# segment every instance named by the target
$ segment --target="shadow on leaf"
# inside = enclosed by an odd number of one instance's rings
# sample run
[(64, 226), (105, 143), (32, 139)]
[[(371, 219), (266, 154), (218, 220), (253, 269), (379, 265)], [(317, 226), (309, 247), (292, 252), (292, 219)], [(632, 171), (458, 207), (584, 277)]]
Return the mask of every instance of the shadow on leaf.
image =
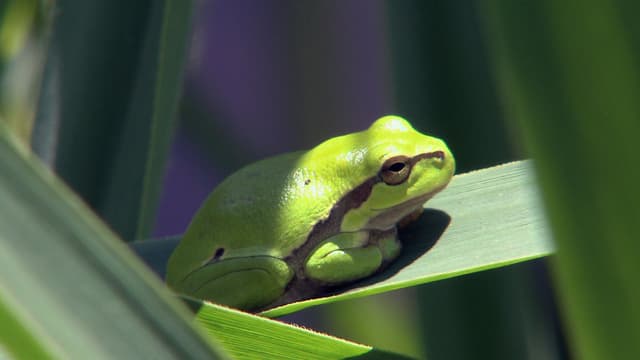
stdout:
[(417, 259), (421, 257), (433, 247), (444, 233), (451, 221), (451, 217), (446, 213), (440, 210), (432, 209), (425, 209), (418, 219), (400, 230), (399, 235), (403, 247), (400, 256), (389, 264), (384, 270), (374, 275), (351, 284), (334, 288), (324, 296), (336, 295), (351, 290), (368, 286), (387, 279), (393, 276), (411, 264)]

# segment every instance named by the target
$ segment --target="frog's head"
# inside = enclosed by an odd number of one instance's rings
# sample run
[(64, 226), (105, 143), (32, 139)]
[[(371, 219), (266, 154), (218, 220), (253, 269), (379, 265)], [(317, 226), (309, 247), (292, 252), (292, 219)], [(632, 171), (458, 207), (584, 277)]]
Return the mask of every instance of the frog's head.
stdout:
[(366, 154), (363, 158), (364, 165), (371, 174), (375, 173), (370, 194), (360, 206), (346, 214), (342, 224), (342, 231), (356, 231), (364, 228), (385, 230), (393, 226), (404, 217), (421, 209), (424, 203), (448, 184), (455, 172), (455, 160), (447, 146), (442, 140), (418, 132), (403, 118), (396, 116), (385, 116), (374, 122), (369, 129), (360, 133), (366, 145)]

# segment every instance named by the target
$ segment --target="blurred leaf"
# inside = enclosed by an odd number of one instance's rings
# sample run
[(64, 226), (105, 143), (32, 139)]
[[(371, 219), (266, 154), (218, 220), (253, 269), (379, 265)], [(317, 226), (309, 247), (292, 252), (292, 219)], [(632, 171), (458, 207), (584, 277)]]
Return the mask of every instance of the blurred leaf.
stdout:
[(463, 172), (487, 167), (521, 158), (511, 146), (509, 134), (502, 120), (502, 112), (490, 69), (489, 60), (480, 30), (482, 25), (474, 1), (462, 0), (436, 1), (405, 0), (401, 1), (388, 1), (390, 27), (389, 31), (394, 80), (394, 103), (393, 113), (401, 114), (417, 125), (420, 120), (425, 124), (421, 127), (445, 140), (456, 156), (456, 168)]
[(496, 71), (511, 118), (520, 126), (525, 140), (535, 158), (545, 202), (558, 247), (555, 268), (557, 287), (563, 302), (576, 359), (635, 359), (639, 353), (640, 314), (637, 304), (640, 288), (637, 276), (640, 272), (638, 232), (637, 222), (640, 217), (640, 169), (637, 158), (640, 111), (640, 41), (636, 16), (640, 9), (640, 3), (610, 0), (589, 0), (578, 3), (547, 0), (526, 3), (509, 1), (487, 0), (485, 6), (489, 38), (494, 46)]
[(53, 358), (49, 352), (45, 348), (44, 344), (40, 343), (41, 339), (38, 335), (30, 333), (20, 322), (18, 316), (14, 315), (12, 309), (2, 302), (2, 297), (0, 294), (0, 358), (5, 359), (9, 359), (13, 358), (20, 359), (48, 359)]
[(0, 322), (0, 334), (15, 333), (11, 339), (0, 339), (8, 351), (21, 357), (45, 352), (57, 358), (95, 359), (106, 358), (213, 358), (221, 355), (213, 350), (212, 344), (195, 331), (186, 319), (186, 312), (167, 291), (107, 228), (64, 186), (35, 159), (24, 158), (15, 150), (15, 141), (0, 122), (0, 162), (4, 168), (0, 172), (0, 248), (0, 313), (7, 321)]
[[(385, 271), (348, 287), (338, 289), (334, 295), (292, 303), (262, 312), (265, 316), (276, 317), (312, 306), (347, 299), (365, 296), (483, 270), (499, 267), (548, 255), (553, 251), (539, 207), (533, 176), (528, 162), (519, 162), (455, 176), (448, 188), (427, 204), (428, 208), (420, 219), (400, 233), (405, 247), (400, 257)], [(164, 267), (172, 249), (177, 245), (178, 238), (132, 243), (133, 248), (160, 276), (164, 278)]]
[(46, 44), (46, 24), (51, 6), (47, 2), (35, 0), (9, 0), (0, 2), (0, 121), (4, 122), (24, 144), (28, 146), (35, 114), (35, 105), (38, 94), (44, 60), (43, 55)]
[(355, 341), (373, 345), (384, 349), (420, 359), (426, 358), (421, 318), (418, 314), (423, 304), (417, 300), (416, 294), (418, 287), (414, 287), (344, 301), (340, 301), (309, 309), (283, 317), (284, 321), (300, 322), (305, 325), (310, 323), (314, 329), (340, 337), (345, 337)]
[[(436, 1), (406, 0), (388, 2), (395, 97), (395, 112), (406, 115), (410, 118), (423, 120), (428, 126), (423, 126), (446, 140), (456, 157), (456, 167), (463, 172), (526, 157), (520, 154), (522, 149), (505, 124), (484, 35), (481, 15), (476, 2), (465, 0)], [(531, 328), (521, 314), (534, 311), (552, 298), (551, 292), (537, 291), (527, 305), (507, 300), (517, 298), (518, 289), (510, 285), (516, 282), (523, 287), (535, 288), (538, 284), (532, 281), (534, 270), (541, 270), (543, 264), (537, 263), (518, 268), (508, 267), (419, 288), (417, 294), (419, 306), (412, 316), (419, 318), (424, 334), (418, 341), (426, 348), (426, 358), (466, 359), (471, 358), (510, 358), (525, 359), (530, 348), (526, 346), (535, 335), (528, 332)], [(544, 348), (542, 340), (537, 339), (535, 348)], [(485, 331), (487, 322), (492, 323), (492, 331)], [(550, 320), (548, 327), (553, 329), (554, 325)], [(555, 310), (549, 307), (550, 317)]]
[[(37, 0), (9, 0), (0, 5), (0, 64), (15, 56), (26, 43), (37, 13)], [(0, 74), (3, 68), (0, 66)]]
[(189, 36), (192, 1), (171, 0), (130, 2), (118, 1), (87, 1), (59, 0), (57, 6), (38, 116), (32, 140), (34, 150), (46, 161), (53, 164), (56, 172), (66, 181), (126, 240), (146, 237), (153, 224), (165, 160), (171, 140), (178, 98), (181, 90), (181, 76)]
[(225, 348), (235, 359), (293, 359), (319, 360), (332, 359), (408, 359), (408, 357), (375, 349), (369, 346), (359, 344), (277, 321), (216, 305), (204, 303), (197, 303), (199, 307), (196, 316), (197, 321), (213, 336), (220, 341)]
[[(553, 304), (542, 300), (540, 294), (551, 294), (542, 266), (545, 261), (539, 259), (492, 270), (436, 282), (420, 288), (419, 311), (421, 322), (425, 324), (423, 340), (427, 359), (493, 359), (552, 360), (567, 359), (562, 356), (561, 337), (558, 332)], [(443, 308), (449, 312), (439, 311)]]

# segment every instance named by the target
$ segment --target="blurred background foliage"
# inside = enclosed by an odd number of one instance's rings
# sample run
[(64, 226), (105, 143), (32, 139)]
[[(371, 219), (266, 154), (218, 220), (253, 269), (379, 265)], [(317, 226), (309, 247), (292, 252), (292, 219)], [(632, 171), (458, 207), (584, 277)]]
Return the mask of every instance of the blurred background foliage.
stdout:
[[(80, 69), (92, 60), (102, 66), (97, 75), (79, 72), (77, 76), (100, 76), (101, 90), (92, 101), (106, 102), (103, 112), (99, 106), (87, 107), (74, 127), (82, 126), (94, 137), (63, 139), (52, 152), (75, 162), (68, 172), (51, 159), (51, 164), (126, 240), (182, 233), (204, 197), (227, 174), (252, 161), (281, 152), (311, 147), (329, 137), (361, 129), (383, 114), (394, 113), (407, 117), (417, 128), (445, 139), (455, 154), (459, 173), (528, 157), (526, 147), (543, 163), (559, 153), (596, 158), (602, 153), (572, 153), (561, 145), (574, 134), (569, 131), (597, 123), (599, 118), (580, 117), (561, 107), (569, 103), (592, 103), (600, 94), (586, 94), (584, 98), (566, 96), (591, 88), (586, 75), (601, 71), (597, 62), (570, 70), (590, 44), (570, 29), (571, 10), (544, 1), (537, 5), (510, 8), (499, 1), (393, 1), (371, 0), (329, 1), (197, 1), (177, 125), (167, 160), (162, 191), (149, 195), (148, 207), (158, 202), (157, 212), (147, 212), (146, 228), (130, 225), (132, 214), (117, 214), (123, 207), (118, 193), (101, 199), (107, 169), (93, 157), (77, 159), (64, 154), (79, 152), (85, 146), (103, 155), (123, 146), (122, 136), (132, 115), (118, 104), (128, 103), (136, 79), (130, 63), (145, 64), (143, 44), (150, 35), (137, 28), (154, 21), (154, 6), (135, 5), (120, 13), (121, 4), (75, 7), (75, 16), (96, 32), (78, 35), (77, 42), (61, 46), (86, 46), (91, 57), (81, 60), (73, 69)], [(565, 359), (571, 357), (564, 323), (559, 315), (545, 259), (390, 293), (306, 310), (284, 319), (340, 336), (406, 354), (435, 359)], [(31, 137), (35, 148), (51, 143), (31, 132), (44, 66), (50, 1), (10, 0), (0, 4), (0, 114), (27, 143)], [(637, 94), (637, 28), (632, 17), (638, 8), (615, 1), (593, 1), (593, 9), (608, 9), (599, 17), (587, 11), (578, 15), (592, 21), (582, 25), (592, 30), (589, 36), (621, 60), (605, 70), (620, 69), (620, 83), (602, 83), (605, 92), (619, 87), (629, 77), (629, 96)], [(555, 99), (565, 99), (536, 113), (543, 119), (538, 127), (535, 116), (517, 124), (508, 118), (534, 114), (535, 102)], [(563, 167), (542, 167), (541, 182), (550, 188), (562, 181), (548, 174), (561, 174)], [(564, 138), (549, 136), (548, 143), (539, 140), (556, 131), (558, 113), (574, 120), (563, 128)], [(563, 80), (578, 83), (582, 74), (584, 84), (563, 90), (565, 97), (547, 98), (544, 93), (563, 86)], [(618, 116), (638, 123), (632, 97)], [(590, 236), (559, 225), (562, 213), (551, 223), (567, 237)], [(118, 18), (126, 24), (117, 32), (106, 20)], [(106, 128), (94, 128), (91, 119), (113, 118), (114, 123), (99, 121)], [(614, 95), (602, 101), (602, 108), (617, 107)], [(538, 85), (538, 93), (527, 93), (526, 80)], [(602, 139), (582, 134), (583, 144)], [(524, 132), (528, 147), (521, 144), (518, 130)], [(571, 47), (563, 53), (566, 44), (581, 44), (585, 48)], [(572, 183), (578, 183), (590, 174), (586, 171)], [(530, 78), (517, 78), (529, 69)], [(560, 164), (573, 163), (567, 155)], [(602, 203), (601, 211), (615, 205)], [(51, 153), (40, 151), (45, 161)], [(103, 27), (87, 25), (102, 21)], [(577, 193), (573, 199), (587, 198)]]
[[(182, 232), (199, 203), (216, 183), (233, 170), (256, 159), (292, 149), (310, 148), (327, 137), (364, 128), (381, 114), (394, 113), (407, 117), (416, 127), (445, 139), (456, 154), (459, 173), (524, 158), (520, 144), (504, 121), (482, 29), (479, 9), (467, 1), (434, 2), (428, 1), (346, 1), (288, 1), (286, 5), (260, 1), (204, 2), (195, 23), (194, 39), (177, 137), (169, 163), (156, 235)], [(292, 315), (287, 319), (346, 338), (421, 357), (442, 358), (560, 358), (564, 355), (544, 260), (524, 264), (353, 301), (342, 302)], [(171, 189), (191, 187), (187, 193)]]
[(47, 2), (36, 0), (8, 0), (0, 3), (0, 119), (6, 122), (23, 141), (28, 142), (32, 127), (40, 85), (40, 81), (46, 48), (47, 15), (50, 8)]
[[(446, 139), (457, 156), (458, 173), (523, 158), (518, 142), (504, 125), (477, 8), (464, 1), (441, 2), (329, 1), (201, 1), (197, 5), (178, 123), (166, 171), (154, 236), (181, 234), (202, 200), (221, 179), (248, 162), (281, 152), (310, 147), (331, 136), (362, 129), (383, 114), (393, 113), (408, 117), (418, 129)], [(525, 346), (531, 342), (544, 342), (552, 353), (558, 349), (554, 309), (542, 261), (538, 261), (368, 298), (339, 303), (290, 315), (286, 320), (365, 343), (419, 357), (448, 358), (524, 358), (541, 350)], [(74, 76), (70, 81), (74, 95), (87, 97), (87, 107), (55, 109), (61, 118), (77, 117), (61, 125), (57, 149), (39, 151), (54, 164), (52, 150), (58, 158), (57, 171), (100, 212), (106, 173), (112, 169), (94, 161), (98, 155), (112, 153), (122, 139), (118, 134), (126, 124), (125, 98), (129, 97), (136, 70), (129, 65), (140, 55), (140, 30), (154, 13), (141, 4), (118, 16), (121, 26), (119, 32), (108, 26), (88, 27), (89, 31), (60, 40), (54, 38), (49, 46), (59, 47), (61, 57), (80, 47), (88, 55), (70, 58)], [(20, 133), (29, 138), (46, 50), (46, 2), (16, 0), (5, 3), (2, 14), (13, 21), (2, 21), (2, 37), (11, 37), (11, 41), (3, 41), (2, 118), (14, 119)], [(97, 7), (93, 4), (70, 7), (62, 16), (85, 23), (106, 23), (122, 5), (114, 3)], [(57, 22), (61, 32), (75, 32), (77, 22)], [(90, 102), (103, 101), (102, 112), (95, 114)], [(77, 156), (78, 148), (96, 152), (94, 156)], [(43, 147), (50, 142), (38, 137), (33, 146)], [(120, 232), (130, 239), (133, 233), (123, 227)], [(93, 66), (110, 71), (89, 72)], [(32, 92), (17, 92), (18, 87), (26, 87)], [(88, 92), (90, 84), (104, 84)], [(107, 219), (118, 230), (118, 221)], [(85, 133), (85, 139), (78, 139), (76, 134)], [(120, 55), (129, 54), (126, 63)], [(99, 121), (108, 116), (112, 121)]]

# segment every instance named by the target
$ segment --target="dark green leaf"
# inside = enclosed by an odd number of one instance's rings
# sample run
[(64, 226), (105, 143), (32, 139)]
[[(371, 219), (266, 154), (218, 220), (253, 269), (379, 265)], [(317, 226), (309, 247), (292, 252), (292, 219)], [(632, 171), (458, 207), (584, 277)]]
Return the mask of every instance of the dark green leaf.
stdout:
[[(12, 331), (23, 339), (23, 345), (15, 345), (17, 338), (12, 339), (7, 347), (12, 354), (24, 355), (45, 352), (59, 358), (95, 359), (104, 358), (176, 358), (214, 358), (220, 355), (212, 347), (188, 322), (185, 311), (167, 291), (109, 230), (87, 209), (85, 205), (35, 159), (27, 159), (19, 154), (5, 128), (0, 124), (0, 203), (0, 277), (0, 315), (10, 320), (0, 322), (1, 333)], [(40, 348), (31, 348), (36, 340)]]
[(529, 2), (486, 0), (487, 25), (495, 52), (496, 69), (507, 107), (515, 124), (519, 125), (525, 140), (535, 158), (551, 226), (558, 244), (558, 253), (554, 260), (557, 289), (563, 302), (572, 347), (578, 359), (635, 359), (639, 353), (640, 314), (637, 303), (640, 296), (638, 222), (640, 218), (640, 168), (638, 164), (638, 135), (640, 131), (640, 35), (637, 18), (640, 7), (638, 2), (610, 0), (590, 0), (577, 3), (548, 0)]
[(56, 172), (99, 213), (104, 220), (126, 240), (146, 237), (153, 223), (166, 157), (171, 139), (178, 98), (180, 93), (182, 69), (189, 36), (192, 1), (173, 0), (128, 2), (118, 1), (90, 1), (60, 0), (56, 4), (53, 32), (46, 65), (42, 94), (32, 141), (34, 150), (44, 159), (52, 164)]

